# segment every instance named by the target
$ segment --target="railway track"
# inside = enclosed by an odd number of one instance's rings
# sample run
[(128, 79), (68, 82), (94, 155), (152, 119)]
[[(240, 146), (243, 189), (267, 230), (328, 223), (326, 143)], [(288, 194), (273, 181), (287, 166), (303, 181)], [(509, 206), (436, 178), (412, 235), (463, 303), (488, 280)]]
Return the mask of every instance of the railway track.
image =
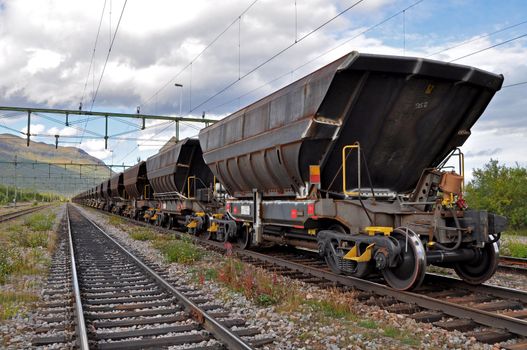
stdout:
[(21, 216), (50, 207), (52, 205), (45, 205), (41, 206), (33, 207), (9, 213), (0, 215), (0, 222), (4, 222), (7, 221), (12, 220)]
[[(459, 330), (481, 342), (495, 344), (519, 337), (515, 345), (504, 344), (503, 347), (512, 350), (527, 349), (527, 292), (489, 285), (471, 286), (458, 279), (434, 274), (428, 274), (422, 287), (417, 292), (404, 292), (395, 290), (382, 283), (382, 279), (365, 280), (333, 273), (327, 268), (326, 264), (313, 253), (305, 251), (300, 255), (298, 251), (278, 250), (259, 251), (241, 250), (233, 248), (233, 252), (242, 260), (253, 265), (293, 278), (325, 287), (329, 286), (340, 288), (358, 290), (357, 298), (369, 304), (378, 305), (391, 312), (405, 314), (418, 321), (432, 323), (436, 326), (449, 330)], [(225, 244), (196, 238), (198, 242), (221, 252), (225, 252)], [(156, 229), (182, 237), (184, 233), (155, 226)], [(139, 225), (153, 226), (134, 220), (123, 218)]]
[[(48, 324), (33, 341), (34, 346), (61, 346), (73, 341), (82, 349), (94, 348), (101, 349), (136, 349), (153, 348), (158, 349), (181, 345), (188, 349), (249, 349), (271, 342), (270, 338), (262, 337), (258, 329), (246, 326), (245, 320), (233, 315), (223, 307), (221, 302), (216, 302), (199, 290), (180, 285), (178, 281), (168, 277), (168, 273), (151, 262), (144, 262), (83, 215), (80, 210), (68, 205), (67, 214), (68, 247), (61, 247), (70, 254), (61, 264), (64, 278), (52, 285), (64, 287), (67, 283), (71, 288), (62, 297), (68, 300), (68, 294), (73, 295), (74, 302), (65, 307), (69, 312), (69, 320), (64, 321), (64, 314), (57, 319), (44, 315), (42, 320), (47, 320)], [(49, 301), (45, 312), (52, 311), (53, 301)]]
[(503, 272), (516, 273), (520, 274), (527, 275), (527, 258), (517, 258), (509, 256), (500, 256), (500, 260), (499, 269), (503, 271)]

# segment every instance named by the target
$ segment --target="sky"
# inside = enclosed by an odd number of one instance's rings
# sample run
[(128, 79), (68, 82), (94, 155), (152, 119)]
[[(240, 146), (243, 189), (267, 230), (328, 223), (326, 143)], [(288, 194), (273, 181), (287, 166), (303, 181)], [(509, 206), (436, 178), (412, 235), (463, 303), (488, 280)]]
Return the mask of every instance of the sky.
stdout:
[[(510, 166), (527, 166), (527, 2), (523, 0), (492, 1), (478, 0), (389, 0), (339, 1), (319, 0), (177, 1), (100, 0), (86, 1), (64, 0), (0, 0), (0, 106), (11, 106), (77, 109), (82, 101), (84, 110), (135, 113), (138, 105), (143, 113), (162, 115), (222, 118), (353, 50), (360, 52), (423, 57), (473, 66), (505, 76), (504, 88), (499, 91), (472, 130), (472, 134), (462, 148), (469, 179), (472, 168), (480, 168), (492, 158)], [(64, 126), (64, 116), (40, 114), (32, 116), (31, 131), (34, 140), (55, 143), (53, 135), (59, 134), (60, 145), (78, 147), (110, 164), (132, 164), (155, 153), (176, 131), (173, 123), (150, 121), (141, 132), (139, 120), (110, 120), (108, 150), (104, 149), (104, 121), (99, 118), (71, 117), (72, 127)], [(0, 132), (22, 135), (27, 129), (27, 116), (4, 111), (0, 116)], [(181, 124), (180, 137), (196, 136), (202, 124)]]

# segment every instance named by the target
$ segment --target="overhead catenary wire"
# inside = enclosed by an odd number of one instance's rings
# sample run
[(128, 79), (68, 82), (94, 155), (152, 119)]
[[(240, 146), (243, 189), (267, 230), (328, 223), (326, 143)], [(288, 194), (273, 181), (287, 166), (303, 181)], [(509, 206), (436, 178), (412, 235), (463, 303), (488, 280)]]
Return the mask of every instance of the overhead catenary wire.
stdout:
[(216, 97), (221, 94), (240, 81), (250, 75), (288, 50), (312, 35), (350, 10), (365, 0), (358, 0), (337, 14), (303, 36), (286, 47), (276, 53), (243, 75), (239, 78), (230, 83), (219, 91), (203, 101), (193, 108), (190, 105), (190, 113), (194, 111)]
[(99, 91), (102, 80), (103, 79), (106, 67), (117, 35), (127, 2), (127, 0), (125, 0), (123, 5), (117, 25), (113, 35), (103, 67), (100, 78), (99, 79), (98, 84), (93, 97), (90, 109), (90, 111), (92, 110)]
[(522, 38), (527, 37), (527, 33), (507, 40), (493, 45), (487, 47), (470, 53), (457, 58), (449, 61), (450, 62), (454, 62), (460, 60), (464, 58), (469, 57), (474, 55), (485, 51), (511, 42), (518, 40)]
[(155, 97), (163, 90), (172, 84), (175, 79), (188, 68), (206, 51), (224, 35), (231, 27), (237, 23), (239, 19), (247, 13), (259, 0), (255, 0), (246, 8), (221, 32), (208, 44), (204, 48), (185, 66), (176, 74), (150, 96), (142, 105), (149, 104), (151, 100)]
[(105, 0), (103, 6), (96, 35), (94, 46), (93, 48), (91, 57), (89, 67), (84, 86), (80, 101), (81, 105), (84, 101), (84, 98), (91, 71), (93, 64), (94, 59), (99, 36), (102, 23), (106, 6), (107, 0)]
[(502, 86), (502, 90), (504, 88), (508, 88), (517, 86), (527, 84), (527, 81), (523, 81), (521, 82), (509, 84)]
[(329, 49), (309, 60), (298, 66), (292, 70), (285, 73), (263, 84), (258, 87), (251, 90), (237, 97), (208, 109), (209, 112), (223, 106), (229, 104), (254, 92), (262, 88), (295, 72), (311, 63), (332, 52), (347, 44), (353, 40), (371, 31), (394, 18), (400, 15), (406, 11), (416, 6), (426, 0), (418, 0), (410, 5), (385, 18), (379, 22), (367, 28), (359, 33)]
[(465, 45), (481, 39), (489, 37), (494, 35), (508, 30), (519, 26), (527, 23), (527, 20), (520, 22), (513, 25), (508, 26), (490, 33), (482, 35), (479, 35), (472, 39), (466, 40), (458, 44), (451, 46), (445, 48), (428, 55), (425, 57), (431, 57), (439, 54)]
[[(92, 98), (90, 109), (90, 111), (93, 109), (100, 87), (104, 75), (111, 51), (113, 47), (120, 25), (127, 2), (127, 0), (125, 0), (123, 5), (117, 25), (112, 39), (110, 43), (110, 44), (103, 68), (96, 88)], [(86, 130), (88, 122), (89, 122), (90, 118), (87, 119), (84, 129), (85, 130)], [(84, 137), (84, 130), (82, 136), (83, 135)], [(82, 139), (81, 137), (81, 141), (82, 143)]]

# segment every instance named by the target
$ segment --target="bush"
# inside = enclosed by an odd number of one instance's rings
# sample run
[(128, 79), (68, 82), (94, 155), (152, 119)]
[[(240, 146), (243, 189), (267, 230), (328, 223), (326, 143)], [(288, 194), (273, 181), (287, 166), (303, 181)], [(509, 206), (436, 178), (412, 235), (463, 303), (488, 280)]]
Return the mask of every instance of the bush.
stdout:
[(510, 228), (518, 229), (527, 227), (527, 169), (518, 165), (515, 167), (507, 167), (503, 165), (499, 165), (497, 160), (491, 160), (481, 169), (475, 169), (473, 173), (474, 179), (466, 186), (466, 197), (468, 205), (477, 209), (484, 209), (497, 214), (507, 216), (509, 220)]

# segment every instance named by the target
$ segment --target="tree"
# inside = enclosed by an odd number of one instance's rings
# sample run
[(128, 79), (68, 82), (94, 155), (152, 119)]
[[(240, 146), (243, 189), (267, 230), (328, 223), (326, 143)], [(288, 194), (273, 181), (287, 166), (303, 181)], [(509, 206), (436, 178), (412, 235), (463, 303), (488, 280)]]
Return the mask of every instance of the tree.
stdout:
[(508, 217), (510, 227), (516, 229), (527, 228), (527, 168), (519, 166), (517, 163), (515, 167), (508, 167), (504, 165), (500, 165), (497, 160), (492, 160), (484, 165), (483, 169), (475, 169), (473, 172), (473, 180), (466, 186), (466, 199), (470, 207), (477, 209), (482, 209)]

